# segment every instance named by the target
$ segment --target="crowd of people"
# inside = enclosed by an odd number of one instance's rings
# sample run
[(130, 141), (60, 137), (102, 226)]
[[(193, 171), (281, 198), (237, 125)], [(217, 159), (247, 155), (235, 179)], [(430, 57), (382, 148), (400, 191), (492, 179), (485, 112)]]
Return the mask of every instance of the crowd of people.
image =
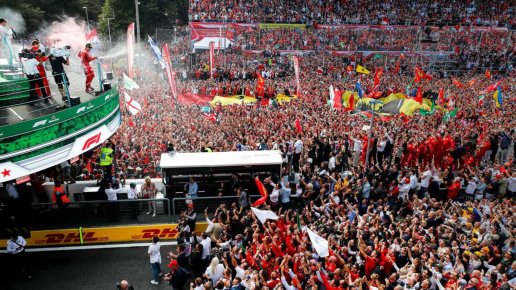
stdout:
[(333, 24), (346, 24), (350, 23), (357, 24), (421, 24), (428, 23), (449, 25), (462, 24), (471, 24), (487, 26), (514, 24), (513, 13), (510, 1), (493, 1), (489, 0), (472, 2), (460, 1), (444, 3), (407, 0), (388, 1), (380, 3), (373, 1), (349, 1), (345, 0), (337, 1), (323, 0), (295, 1), (240, 1), (220, 0), (214, 1), (202, 0), (190, 1), (189, 12), (190, 21), (231, 21), (252, 23), (261, 22), (297, 23), (312, 24), (316, 23)]

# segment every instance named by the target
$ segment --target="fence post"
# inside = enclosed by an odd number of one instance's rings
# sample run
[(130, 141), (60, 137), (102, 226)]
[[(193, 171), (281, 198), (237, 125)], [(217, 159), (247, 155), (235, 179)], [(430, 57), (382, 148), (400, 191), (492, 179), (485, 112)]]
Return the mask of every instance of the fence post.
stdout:
[(63, 71), (62, 76), (63, 84), (65, 89), (65, 93), (67, 98), (68, 105), (71, 107), (72, 106), (70, 96), (67, 78), (66, 74)]

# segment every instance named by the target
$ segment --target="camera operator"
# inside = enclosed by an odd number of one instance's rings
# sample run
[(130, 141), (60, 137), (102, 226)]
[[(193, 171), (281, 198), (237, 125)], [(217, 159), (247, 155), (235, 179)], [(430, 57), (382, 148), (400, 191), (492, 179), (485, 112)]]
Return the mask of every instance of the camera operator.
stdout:
[(69, 65), (70, 63), (69, 58), (69, 54), (67, 54), (67, 50), (71, 47), (67, 46), (64, 48), (55, 48), (51, 49), (51, 54), (49, 55), (49, 59), (52, 69), (52, 74), (57, 85), (63, 101), (68, 101), (66, 93), (64, 89), (64, 83), (66, 80), (66, 85), (68, 86), (70, 85), (69, 80), (64, 70), (64, 65)]
[[(22, 64), (26, 75), (29, 81), (31, 102), (38, 99), (36, 91), (36, 85), (39, 86), (39, 91), (40, 89), (41, 94), (45, 100), (45, 104), (49, 102), (47, 93), (45, 89), (44, 83), (42, 79), (38, 69), (38, 65), (42, 65), (41, 57), (38, 61), (35, 55), (31, 52), (26, 49), (20, 54)], [(33, 105), (33, 102), (30, 104)]]

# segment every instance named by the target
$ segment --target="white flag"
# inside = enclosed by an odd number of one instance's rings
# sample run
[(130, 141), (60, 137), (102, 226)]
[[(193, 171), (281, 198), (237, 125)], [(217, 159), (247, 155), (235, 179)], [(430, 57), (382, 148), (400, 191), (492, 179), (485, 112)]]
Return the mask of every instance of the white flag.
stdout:
[(127, 108), (132, 115), (137, 115), (141, 110), (142, 109), (140, 104), (135, 100), (130, 97), (127, 93), (128, 92), (124, 92), (124, 97)]
[(276, 220), (279, 218), (275, 213), (269, 210), (260, 210), (256, 208), (252, 207), (251, 208), (253, 212), (261, 223), (263, 224), (265, 223), (267, 219)]
[(328, 241), (315, 233), (311, 230), (307, 228), (307, 231), (313, 247), (316, 251), (317, 253), (320, 257), (324, 257), (329, 256), (329, 252)]
[(130, 90), (138, 89), (140, 88), (139, 85), (130, 78), (124, 73), (123, 72), (123, 77), (124, 87), (125, 89)]
[(331, 86), (330, 84), (329, 91), (330, 100), (333, 101), (335, 96), (335, 91), (332, 84)]

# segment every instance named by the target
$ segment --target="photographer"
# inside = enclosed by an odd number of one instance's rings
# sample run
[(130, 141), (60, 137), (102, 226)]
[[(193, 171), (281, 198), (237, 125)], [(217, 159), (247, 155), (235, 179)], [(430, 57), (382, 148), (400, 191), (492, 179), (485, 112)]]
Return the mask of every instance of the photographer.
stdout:
[(11, 264), (15, 269), (19, 269), (26, 274), (28, 279), (32, 279), (32, 272), (30, 267), (30, 263), (27, 260), (27, 255), (25, 250), (26, 242), (23, 237), (16, 234), (12, 234), (10, 238), (7, 242), (7, 254), (11, 254), (12, 260)]
[[(42, 59), (37, 60), (34, 54), (26, 49), (20, 54), (22, 64), (26, 75), (29, 81), (31, 102), (37, 100), (38, 98), (36, 91), (36, 85), (39, 86), (39, 89), (46, 103), (49, 102), (47, 93), (45, 89), (43, 80), (40, 74), (38, 69), (38, 65), (42, 65)], [(32, 106), (35, 103), (31, 103)]]
[(57, 85), (63, 101), (68, 101), (67, 96), (63, 85), (66, 80), (66, 86), (70, 86), (69, 79), (64, 70), (64, 65), (68, 65), (70, 64), (68, 48), (69, 50), (71, 46), (67, 46), (63, 48), (52, 48), (49, 56), (49, 60), (52, 68), (52, 74)]

